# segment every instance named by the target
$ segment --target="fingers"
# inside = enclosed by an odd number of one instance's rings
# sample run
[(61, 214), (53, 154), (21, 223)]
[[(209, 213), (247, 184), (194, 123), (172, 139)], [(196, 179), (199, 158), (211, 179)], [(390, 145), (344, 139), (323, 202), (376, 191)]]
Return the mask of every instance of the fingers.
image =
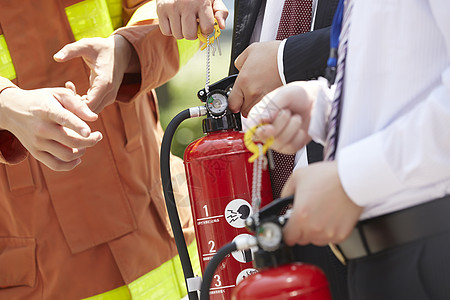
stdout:
[(309, 166), (296, 169), (287, 182), (282, 192), (282, 196), (295, 194), (293, 206), (289, 220), (284, 228), (284, 239), (288, 245), (292, 245), (296, 243), (302, 245), (311, 243), (319, 246), (327, 244), (331, 242), (336, 243), (342, 242), (349, 234), (359, 219), (364, 208), (355, 204), (347, 195), (344, 190), (340, 181), (338, 173), (337, 162), (320, 162)]
[(256, 104), (250, 111), (248, 114), (248, 125), (250, 128), (256, 125), (266, 123), (272, 123), (278, 114), (278, 113), (283, 107), (279, 106), (278, 102), (274, 98), (277, 96), (278, 90), (274, 90), (268, 94), (263, 97), (261, 101)]
[(171, 34), (177, 39), (182, 39), (183, 37), (183, 32), (181, 26), (182, 25), (181, 20), (181, 16), (178, 14), (174, 14), (170, 16), (169, 15), (169, 19)]
[(167, 36), (173, 36), (177, 39), (185, 38), (189, 40), (195, 40), (197, 37), (197, 29), (200, 25), (201, 32), (205, 35), (210, 35), (214, 30), (214, 17), (216, 17), (218, 22), (219, 28), (224, 29), (225, 27), (225, 21), (229, 12), (221, 0), (217, 0), (213, 2), (210, 0), (196, 0), (174, 1), (167, 1), (159, 0), (157, 3), (157, 12), (159, 19), (159, 26), (162, 33)]
[(95, 132), (86, 137), (82, 137), (70, 129), (54, 124), (39, 123), (34, 129), (34, 141), (29, 149), (33, 156), (45, 164), (50, 168), (57, 171), (71, 170), (81, 162), (80, 157), (83, 156), (87, 147), (91, 147), (97, 144), (102, 138), (101, 132)]
[(197, 38), (197, 19), (195, 14), (183, 14), (181, 17), (182, 35), (185, 39), (190, 40), (196, 40)]
[(76, 92), (76, 88), (74, 84), (72, 83), (74, 82), (68, 81), (65, 83), (65, 87), (73, 92), (74, 95), (78, 94)]
[(214, 15), (212, 7), (208, 5), (200, 9), (198, 13), (199, 21), (200, 28), (202, 33), (205, 35), (210, 35), (214, 30)]
[(83, 156), (85, 152), (85, 148), (70, 148), (63, 145), (55, 141), (51, 140), (45, 140), (39, 145), (41, 150), (42, 151), (46, 152), (58, 159), (64, 162), (70, 162), (82, 157)]
[(50, 105), (47, 107), (42, 108), (40, 107), (33, 107), (29, 109), (34, 113), (34, 115), (41, 119), (46, 119), (51, 121), (61, 126), (69, 128), (73, 130), (80, 135), (84, 137), (88, 137), (91, 133), (89, 126), (82, 120), (74, 114), (60, 105)]
[(304, 146), (302, 138), (305, 135), (301, 135), (302, 131), (301, 126), (301, 117), (298, 115), (291, 115), (290, 111), (286, 110), (281, 110), (273, 124), (274, 129), (274, 135), (275, 139), (272, 148), (277, 151), (282, 153), (289, 154), (294, 154)]
[(51, 137), (51, 139), (67, 147), (72, 148), (76, 148), (81, 149), (95, 146), (103, 137), (101, 133), (97, 131), (91, 133), (88, 137), (84, 137), (80, 136), (76, 133), (70, 129), (58, 126), (53, 126), (48, 129), (47, 137)]
[(69, 95), (67, 90), (57, 89), (53, 90), (54, 97), (61, 103), (63, 107), (70, 111), (83, 120), (91, 122), (96, 120), (99, 116), (93, 112), (88, 106), (85, 101), (82, 101), (81, 97), (76, 94), (76, 90), (74, 84), (71, 82), (67, 82), (66, 87), (75, 94), (73, 95)]
[(171, 28), (170, 26), (170, 22), (166, 11), (166, 7), (161, 4), (160, 5), (157, 1), (157, 12), (160, 30), (162, 34), (168, 36), (172, 36)]
[(75, 167), (81, 162), (80, 157), (83, 156), (87, 147), (91, 147), (97, 144), (102, 138), (101, 132), (93, 132), (87, 137), (83, 137), (72, 130), (53, 123), (52, 125), (45, 122), (40, 122), (33, 129), (33, 138), (34, 142), (31, 144), (29, 149), (33, 156), (45, 164), (50, 168), (57, 171), (64, 171), (73, 169)]
[(227, 16), (228, 18), (228, 10), (222, 0), (215, 0), (213, 3), (213, 7), (214, 15), (218, 23), (220, 29), (225, 29), (226, 21)]
[(35, 158), (44, 164), (51, 169), (55, 171), (69, 171), (73, 169), (82, 162), (80, 158), (67, 162), (63, 161), (55, 157), (49, 153), (42, 151), (40, 151), (38, 152), (31, 153)]
[(263, 125), (256, 130), (254, 136), (254, 140), (257, 141), (265, 142), (268, 139), (275, 136), (275, 129), (273, 125), (269, 124), (265, 125)]

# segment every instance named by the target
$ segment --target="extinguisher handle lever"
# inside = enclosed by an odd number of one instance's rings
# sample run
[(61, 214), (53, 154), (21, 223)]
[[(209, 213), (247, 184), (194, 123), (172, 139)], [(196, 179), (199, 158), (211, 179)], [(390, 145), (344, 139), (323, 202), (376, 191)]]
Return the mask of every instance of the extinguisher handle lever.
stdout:
[(293, 203), (293, 195), (291, 195), (286, 197), (277, 199), (265, 206), (259, 211), (259, 218), (260, 222), (264, 222), (264, 219), (276, 217), (280, 215), (287, 207)]
[[(225, 92), (226, 93), (230, 91), (237, 77), (237, 73), (224, 78), (210, 85), (209, 86), (209, 92), (216, 90), (220, 90)], [(199, 90), (197, 94), (198, 98), (203, 102), (206, 102), (208, 98), (208, 94), (205, 89), (204, 87), (203, 89)]]

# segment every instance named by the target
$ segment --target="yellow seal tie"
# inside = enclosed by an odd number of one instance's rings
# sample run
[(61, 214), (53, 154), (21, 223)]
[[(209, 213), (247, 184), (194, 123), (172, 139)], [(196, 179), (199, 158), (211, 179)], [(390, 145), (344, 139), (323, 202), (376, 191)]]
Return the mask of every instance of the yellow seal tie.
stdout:
[(212, 44), (217, 40), (221, 33), (221, 31), (219, 27), (218, 22), (215, 18), (214, 21), (214, 32), (212, 33), (208, 36), (203, 35), (203, 34), (201, 31), (200, 25), (198, 25), (198, 30), (197, 34), (199, 39), (203, 44), (201, 48), (199, 49), (203, 50), (207, 47), (208, 41), (209, 39), (209, 44)]
[[(244, 135), (244, 142), (248, 150), (254, 154), (247, 160), (251, 163), (253, 163), (255, 159), (257, 159), (260, 155), (259, 147), (254, 143), (253, 138), (254, 135), (257, 129), (258, 128), (265, 124), (259, 124), (247, 130), (245, 134)], [(263, 145), (262, 150), (262, 151), (264, 155), (273, 143), (275, 137), (271, 137), (267, 139)]]

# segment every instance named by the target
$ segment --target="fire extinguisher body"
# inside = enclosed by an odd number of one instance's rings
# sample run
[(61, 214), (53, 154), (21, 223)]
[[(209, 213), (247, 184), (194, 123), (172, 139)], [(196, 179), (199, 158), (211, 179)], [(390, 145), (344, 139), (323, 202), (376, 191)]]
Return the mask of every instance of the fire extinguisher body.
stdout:
[[(253, 165), (248, 162), (248, 158), (252, 155), (247, 149), (243, 141), (244, 133), (232, 130), (225, 130), (212, 132), (188, 145), (184, 154), (184, 160), (199, 255), (202, 272), (204, 272), (207, 264), (220, 248), (231, 241), (239, 235), (249, 233), (245, 228), (245, 221), (252, 213), (252, 206), (251, 202), (252, 190)], [(210, 293), (210, 299), (230, 299), (233, 289), (242, 278), (256, 272), (252, 264), (252, 255), (250, 250), (231, 253), (218, 268), (213, 278)], [(262, 175), (261, 202), (262, 207), (272, 201), (272, 194), (268, 170), (264, 170)]]
[(233, 291), (232, 300), (325, 300), (332, 300), (331, 295), (328, 287), (328, 283), (325, 275), (320, 269), (310, 264), (298, 263), (292, 263), (273, 268), (265, 269), (243, 280)]

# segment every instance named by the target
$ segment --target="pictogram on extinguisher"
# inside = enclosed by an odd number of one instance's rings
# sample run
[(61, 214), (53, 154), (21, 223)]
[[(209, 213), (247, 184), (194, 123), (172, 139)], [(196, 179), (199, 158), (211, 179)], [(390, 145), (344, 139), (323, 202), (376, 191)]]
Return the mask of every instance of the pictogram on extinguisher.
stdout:
[[(253, 166), (247, 161), (252, 154), (244, 144), (244, 134), (241, 130), (240, 115), (228, 111), (228, 96), (237, 75), (232, 75), (208, 86), (208, 93), (204, 88), (198, 92), (198, 96), (206, 105), (188, 109), (178, 114), (167, 126), (161, 146), (161, 173), (164, 193), (167, 207), (188, 290), (189, 299), (197, 299), (197, 291), (200, 287), (199, 282), (194, 276), (176, 207), (170, 178), (169, 157), (172, 138), (177, 127), (184, 120), (192, 117), (207, 116), (203, 121), (203, 130), (207, 135), (189, 144), (184, 153), (184, 160), (201, 268), (203, 273), (207, 265), (220, 248), (232, 241), (249, 235), (245, 227), (247, 218), (252, 215), (252, 186)], [(231, 298), (232, 291), (241, 278), (256, 271), (252, 265), (253, 255), (250, 248), (227, 255), (212, 276), (212, 287), (207, 294), (213, 299), (227, 300)], [(261, 173), (261, 205), (264, 206), (273, 200), (269, 174), (267, 169)]]
[(292, 248), (283, 243), (282, 229), (288, 218), (289, 213), (283, 216), (279, 213), (292, 203), (293, 196), (285, 198), (278, 199), (261, 209), (259, 213), (246, 219), (246, 225), (253, 234), (243, 237), (228, 244), (219, 250), (205, 270), (201, 287), (201, 300), (207, 300), (214, 272), (224, 258), (234, 251), (244, 251), (252, 247), (258, 248), (254, 255), (254, 264), (257, 271), (243, 279), (233, 291), (231, 300), (331, 300), (331, 295), (325, 274), (317, 267), (313, 265), (295, 262), (292, 252)]

